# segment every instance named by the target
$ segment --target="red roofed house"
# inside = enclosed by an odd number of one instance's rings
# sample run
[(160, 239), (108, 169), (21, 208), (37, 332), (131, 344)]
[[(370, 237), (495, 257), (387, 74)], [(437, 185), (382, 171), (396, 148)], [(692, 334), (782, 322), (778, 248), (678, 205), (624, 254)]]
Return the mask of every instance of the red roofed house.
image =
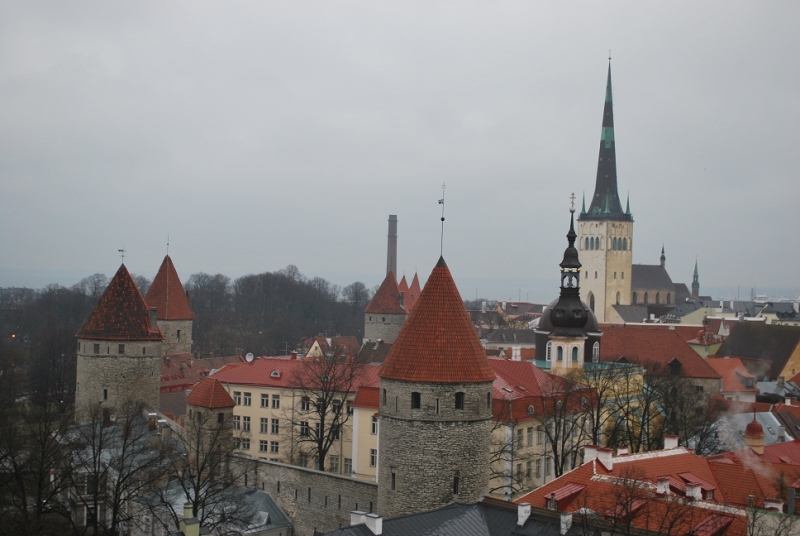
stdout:
[(194, 316), (186, 293), (170, 257), (166, 255), (146, 295), (145, 300), (150, 307), (156, 307), (158, 325), (165, 337), (165, 354), (171, 354), (190, 353), (192, 342), (192, 323)]
[(725, 399), (744, 402), (756, 402), (756, 396), (758, 392), (756, 385), (756, 377), (751, 374), (739, 358), (709, 358), (705, 361), (721, 376), (722, 386), (721, 394)]
[(89, 417), (92, 405), (101, 404), (103, 408), (115, 409), (130, 401), (142, 401), (150, 411), (156, 411), (159, 405), (160, 377), (160, 367), (164, 351), (163, 336), (157, 324), (155, 308), (149, 308), (125, 266), (121, 265), (96, 305), (75, 336), (78, 340), (75, 408), (77, 419)]

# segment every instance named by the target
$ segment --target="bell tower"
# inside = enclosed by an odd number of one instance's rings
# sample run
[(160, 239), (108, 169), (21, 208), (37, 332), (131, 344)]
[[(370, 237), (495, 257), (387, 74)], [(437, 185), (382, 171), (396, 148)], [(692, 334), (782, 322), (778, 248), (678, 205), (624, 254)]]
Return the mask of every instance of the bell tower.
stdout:
[(633, 220), (628, 199), (624, 212), (618, 194), (617, 179), (610, 58), (600, 143), (595, 190), (587, 212), (585, 198), (579, 218), (579, 231), (578, 248), (583, 264), (583, 279), (581, 283), (581, 296), (602, 323), (611, 319), (611, 310), (615, 304), (627, 305), (631, 303)]

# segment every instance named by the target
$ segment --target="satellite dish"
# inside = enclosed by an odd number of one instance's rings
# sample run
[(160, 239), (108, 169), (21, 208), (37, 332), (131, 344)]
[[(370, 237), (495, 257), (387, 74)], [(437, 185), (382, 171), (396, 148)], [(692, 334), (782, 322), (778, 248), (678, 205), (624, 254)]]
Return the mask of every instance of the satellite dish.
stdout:
[(254, 358), (254, 354), (250, 352), (246, 354), (245, 358), (247, 362), (252, 362)]

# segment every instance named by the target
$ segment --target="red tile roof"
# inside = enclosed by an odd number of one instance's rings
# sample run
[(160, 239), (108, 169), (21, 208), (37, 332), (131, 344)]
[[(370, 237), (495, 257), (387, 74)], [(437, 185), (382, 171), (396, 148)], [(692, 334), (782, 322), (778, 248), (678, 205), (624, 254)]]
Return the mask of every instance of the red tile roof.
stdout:
[(444, 259), (440, 258), (433, 270), (418, 301), (395, 341), (380, 371), (380, 378), (419, 382), (455, 383), (492, 382), (495, 376), (452, 277)]
[(232, 407), (236, 405), (234, 401), (222, 384), (216, 378), (206, 377), (193, 387), (191, 392), (186, 398), (187, 404), (210, 409), (214, 409)]
[(186, 294), (179, 277), (170, 257), (166, 255), (149, 289), (145, 298), (147, 305), (158, 308), (158, 320), (193, 320), (193, 314)]
[(149, 340), (154, 341), (163, 340), (163, 335), (157, 326), (151, 326), (149, 322), (148, 306), (137, 287), (124, 264), (122, 264), (96, 305), (75, 336), (84, 339), (131, 341)]
[(406, 310), (401, 304), (401, 298), (397, 283), (394, 274), (390, 271), (386, 276), (384, 280), (370, 302), (365, 309), (365, 313), (382, 314), (405, 314)]
[[(410, 298), (410, 310), (412, 310), (421, 293), (421, 288), (419, 280), (417, 273), (415, 273), (413, 278), (412, 283), (409, 289)], [(408, 304), (405, 308), (409, 309)]]
[(161, 366), (161, 377), (160, 386), (161, 392), (180, 391), (187, 389), (210, 374), (212, 370), (219, 369), (228, 364), (242, 362), (243, 358), (239, 355), (220, 357), (212, 357), (197, 359), (190, 353), (164, 355)]
[(352, 404), (352, 407), (359, 407), (375, 409), (379, 409), (379, 388), (370, 386), (361, 386), (358, 390), (355, 398)]
[(619, 325), (605, 324), (601, 326), (603, 334), (600, 346), (600, 361), (615, 362), (624, 357), (627, 361), (645, 366), (650, 374), (665, 375), (670, 373), (670, 363), (675, 360), (680, 363), (680, 376), (692, 378), (720, 378), (720, 375), (681, 338), (676, 331), (662, 326), (634, 325)]
[[(722, 378), (723, 391), (740, 392), (759, 392), (755, 385), (756, 379), (746, 368), (740, 358), (714, 358), (707, 358), (706, 361)], [(751, 387), (747, 387), (746, 382), (747, 378), (751, 379)]]

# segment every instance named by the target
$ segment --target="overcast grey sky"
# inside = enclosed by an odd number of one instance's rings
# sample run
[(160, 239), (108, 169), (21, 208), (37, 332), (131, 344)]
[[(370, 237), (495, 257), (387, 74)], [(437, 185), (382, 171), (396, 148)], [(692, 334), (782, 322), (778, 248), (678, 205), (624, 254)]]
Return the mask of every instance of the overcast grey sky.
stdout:
[(373, 287), (384, 276), (388, 214), (399, 215), (399, 271), (426, 279), (439, 256), (441, 184), (447, 183), (444, 255), (465, 298), (551, 300), (557, 293), (558, 267), (565, 244), (570, 193), (593, 193), (609, 48), (612, 52), (619, 187), (622, 198), (629, 192), (634, 220), (634, 263), (656, 264), (663, 243), (672, 280), (690, 283), (695, 257), (699, 259), (702, 291), (749, 297), (750, 287), (800, 293), (797, 229), (800, 157), (800, 2), (637, 2), (5, 2), (0, 3), (0, 286), (70, 285), (92, 272), (115, 273), (123, 246), (130, 271), (153, 278), (170, 241), (170, 253), (183, 279), (199, 271), (237, 276), (296, 265), (307, 277), (320, 276), (343, 286), (359, 279)]

